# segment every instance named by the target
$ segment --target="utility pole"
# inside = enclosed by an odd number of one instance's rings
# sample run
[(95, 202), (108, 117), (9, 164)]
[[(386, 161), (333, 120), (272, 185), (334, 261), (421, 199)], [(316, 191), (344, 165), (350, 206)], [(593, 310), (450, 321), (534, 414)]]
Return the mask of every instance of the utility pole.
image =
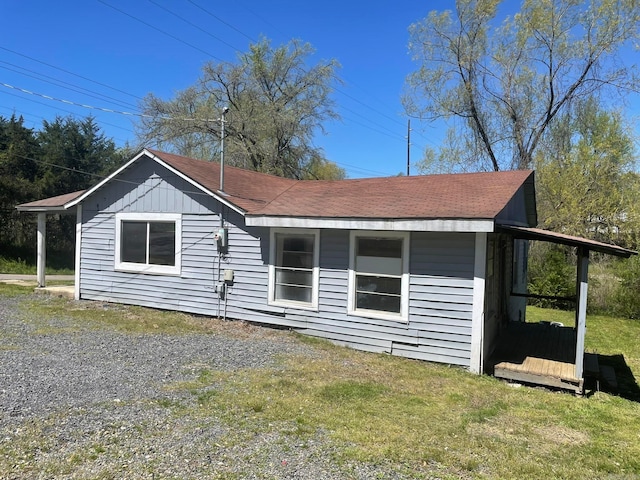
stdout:
[(410, 123), (410, 119), (408, 119), (407, 138), (407, 176), (410, 176), (410, 145), (411, 147), (410, 138), (410, 134), (411, 130)]
[(224, 193), (224, 149), (225, 127), (225, 114), (229, 111), (229, 107), (225, 106), (222, 111), (221, 119), (221, 135), (220, 166), (220, 186), (219, 191)]

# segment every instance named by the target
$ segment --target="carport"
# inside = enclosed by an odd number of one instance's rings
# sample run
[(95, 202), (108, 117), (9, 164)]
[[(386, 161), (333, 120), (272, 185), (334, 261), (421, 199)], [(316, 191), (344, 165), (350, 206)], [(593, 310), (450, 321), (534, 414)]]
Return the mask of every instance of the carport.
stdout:
[[(81, 223), (81, 205), (69, 207), (66, 206), (67, 204), (81, 195), (85, 190), (75, 192), (19, 205), (15, 208), (20, 212), (37, 213), (37, 282), (39, 288), (44, 288), (46, 285), (46, 216), (51, 214), (64, 215), (76, 214), (76, 239)], [(76, 241), (75, 272), (75, 297), (78, 298), (79, 272), (79, 245)]]

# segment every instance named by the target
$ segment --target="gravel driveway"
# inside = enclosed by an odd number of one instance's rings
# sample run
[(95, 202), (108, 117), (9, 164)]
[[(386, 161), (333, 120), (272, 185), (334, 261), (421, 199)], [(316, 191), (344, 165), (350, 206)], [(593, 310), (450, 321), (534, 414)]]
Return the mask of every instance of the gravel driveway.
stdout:
[[(323, 431), (301, 443), (298, 436), (282, 433), (277, 429), (255, 429), (254, 433), (246, 427), (231, 427), (214, 413), (197, 418), (177, 413), (174, 406), (196, 401), (195, 396), (184, 389), (168, 388), (178, 382), (194, 380), (203, 368), (218, 370), (271, 367), (277, 372), (277, 357), (291, 354), (318, 355), (313, 347), (300, 342), (288, 332), (253, 327), (248, 334), (237, 336), (225, 334), (128, 334), (109, 329), (84, 329), (76, 321), (66, 318), (35, 319), (19, 305), (25, 297), (8, 298), (0, 296), (0, 428), (0, 479), (74, 479), (87, 478), (174, 479), (334, 479), (405, 478), (391, 465), (347, 464), (336, 465), (331, 459), (338, 448)], [(46, 302), (47, 296), (27, 296), (29, 301)], [(51, 328), (42, 330), (43, 323)]]

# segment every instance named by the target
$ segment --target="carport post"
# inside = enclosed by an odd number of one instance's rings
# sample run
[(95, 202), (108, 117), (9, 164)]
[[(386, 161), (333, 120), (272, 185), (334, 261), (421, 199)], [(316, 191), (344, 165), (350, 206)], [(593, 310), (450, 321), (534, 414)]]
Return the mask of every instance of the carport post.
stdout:
[(37, 277), (38, 287), (42, 288), (45, 287), (45, 275), (46, 253), (46, 212), (39, 212), (37, 219)]

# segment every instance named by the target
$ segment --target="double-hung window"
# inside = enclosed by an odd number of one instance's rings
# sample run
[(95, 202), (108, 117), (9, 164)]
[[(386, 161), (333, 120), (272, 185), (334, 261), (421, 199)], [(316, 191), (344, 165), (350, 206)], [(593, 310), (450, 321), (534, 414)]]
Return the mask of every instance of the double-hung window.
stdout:
[(271, 304), (311, 309), (317, 309), (318, 302), (319, 256), (319, 249), (318, 244), (319, 234), (317, 230), (310, 230), (274, 229), (271, 233), (271, 257), (269, 273), (269, 300)]
[(181, 270), (181, 214), (120, 213), (116, 215), (115, 266), (115, 270), (156, 274), (179, 275)]
[(351, 235), (349, 282), (349, 314), (404, 321), (408, 320), (408, 294), (409, 284), (408, 271), (409, 233), (361, 232), (353, 231)]

